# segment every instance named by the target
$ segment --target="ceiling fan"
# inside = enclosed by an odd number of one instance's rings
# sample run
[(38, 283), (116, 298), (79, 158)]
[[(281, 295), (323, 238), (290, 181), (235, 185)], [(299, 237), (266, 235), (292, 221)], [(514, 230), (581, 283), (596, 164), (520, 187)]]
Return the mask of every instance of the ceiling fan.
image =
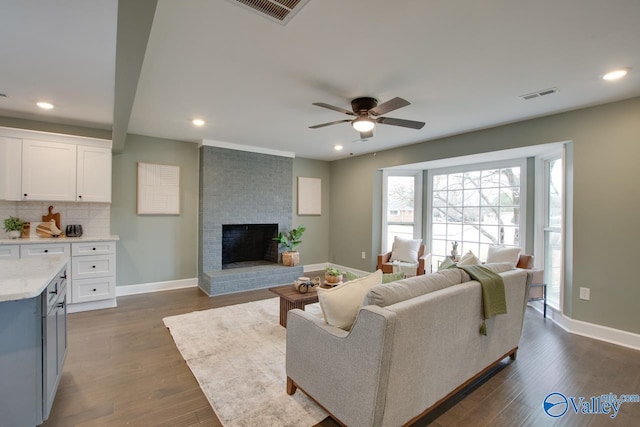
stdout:
[(310, 126), (311, 130), (340, 123), (350, 122), (354, 128), (360, 133), (360, 138), (364, 139), (373, 137), (373, 129), (376, 123), (391, 125), (415, 129), (421, 129), (425, 124), (424, 122), (384, 117), (380, 117), (381, 115), (409, 105), (411, 104), (402, 98), (396, 97), (379, 105), (377, 99), (370, 97), (360, 97), (351, 101), (352, 111), (324, 103), (313, 103), (313, 105), (344, 113), (350, 116), (355, 116), (355, 119), (346, 119)]

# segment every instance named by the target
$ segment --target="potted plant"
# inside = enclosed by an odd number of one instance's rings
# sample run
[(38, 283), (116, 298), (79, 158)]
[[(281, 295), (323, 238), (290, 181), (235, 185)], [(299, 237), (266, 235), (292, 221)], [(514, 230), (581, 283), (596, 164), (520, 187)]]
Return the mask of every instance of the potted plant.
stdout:
[(23, 221), (16, 217), (11, 216), (4, 220), (4, 229), (8, 232), (10, 239), (16, 239), (20, 237), (24, 225)]
[(297, 246), (301, 243), (301, 237), (306, 228), (302, 225), (285, 233), (280, 232), (277, 237), (273, 238), (273, 240), (277, 241), (279, 245), (283, 246), (286, 250), (282, 254), (282, 261), (284, 266), (297, 266), (299, 263), (299, 254), (296, 250)]
[(330, 284), (336, 284), (342, 281), (342, 274), (340, 270), (338, 268), (327, 266), (325, 269), (325, 281)]

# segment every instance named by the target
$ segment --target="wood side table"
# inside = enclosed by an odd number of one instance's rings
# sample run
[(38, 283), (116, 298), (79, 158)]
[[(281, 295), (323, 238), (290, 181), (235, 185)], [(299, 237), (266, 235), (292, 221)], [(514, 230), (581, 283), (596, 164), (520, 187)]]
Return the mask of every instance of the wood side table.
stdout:
[(294, 309), (299, 309), (304, 310), (305, 305), (318, 302), (318, 296), (315, 289), (309, 290), (309, 293), (300, 294), (293, 286), (293, 284), (292, 284), (269, 288), (269, 290), (280, 297), (280, 325), (286, 328), (288, 311)]

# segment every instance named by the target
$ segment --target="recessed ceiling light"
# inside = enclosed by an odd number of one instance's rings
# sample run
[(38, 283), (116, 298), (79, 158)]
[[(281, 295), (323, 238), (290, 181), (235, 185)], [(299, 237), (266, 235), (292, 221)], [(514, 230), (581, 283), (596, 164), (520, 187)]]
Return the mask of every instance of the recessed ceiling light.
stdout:
[(199, 127), (204, 125), (205, 123), (205, 121), (201, 119), (193, 119), (192, 122), (194, 125)]
[(603, 75), (602, 79), (610, 81), (611, 80), (616, 80), (621, 78), (627, 75), (630, 69), (626, 68), (622, 69), (619, 69), (611, 71)]
[(41, 108), (46, 110), (53, 109), (54, 107), (54, 105), (50, 103), (46, 102), (37, 102), (37, 104), (36, 105)]
[(334, 150), (339, 151), (343, 150), (343, 146), (339, 144), (335, 145), (334, 146)]

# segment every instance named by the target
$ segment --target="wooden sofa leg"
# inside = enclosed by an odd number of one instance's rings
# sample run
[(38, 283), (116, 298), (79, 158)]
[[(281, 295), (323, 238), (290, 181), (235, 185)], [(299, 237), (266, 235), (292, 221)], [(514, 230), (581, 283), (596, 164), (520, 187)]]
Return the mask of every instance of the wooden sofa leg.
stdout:
[(287, 389), (287, 393), (288, 395), (292, 395), (296, 392), (297, 388), (296, 384), (295, 384), (291, 378), (287, 377), (287, 386), (286, 384)]
[(517, 349), (513, 351), (509, 356), (512, 361), (515, 361), (517, 357), (517, 352), (518, 350)]

